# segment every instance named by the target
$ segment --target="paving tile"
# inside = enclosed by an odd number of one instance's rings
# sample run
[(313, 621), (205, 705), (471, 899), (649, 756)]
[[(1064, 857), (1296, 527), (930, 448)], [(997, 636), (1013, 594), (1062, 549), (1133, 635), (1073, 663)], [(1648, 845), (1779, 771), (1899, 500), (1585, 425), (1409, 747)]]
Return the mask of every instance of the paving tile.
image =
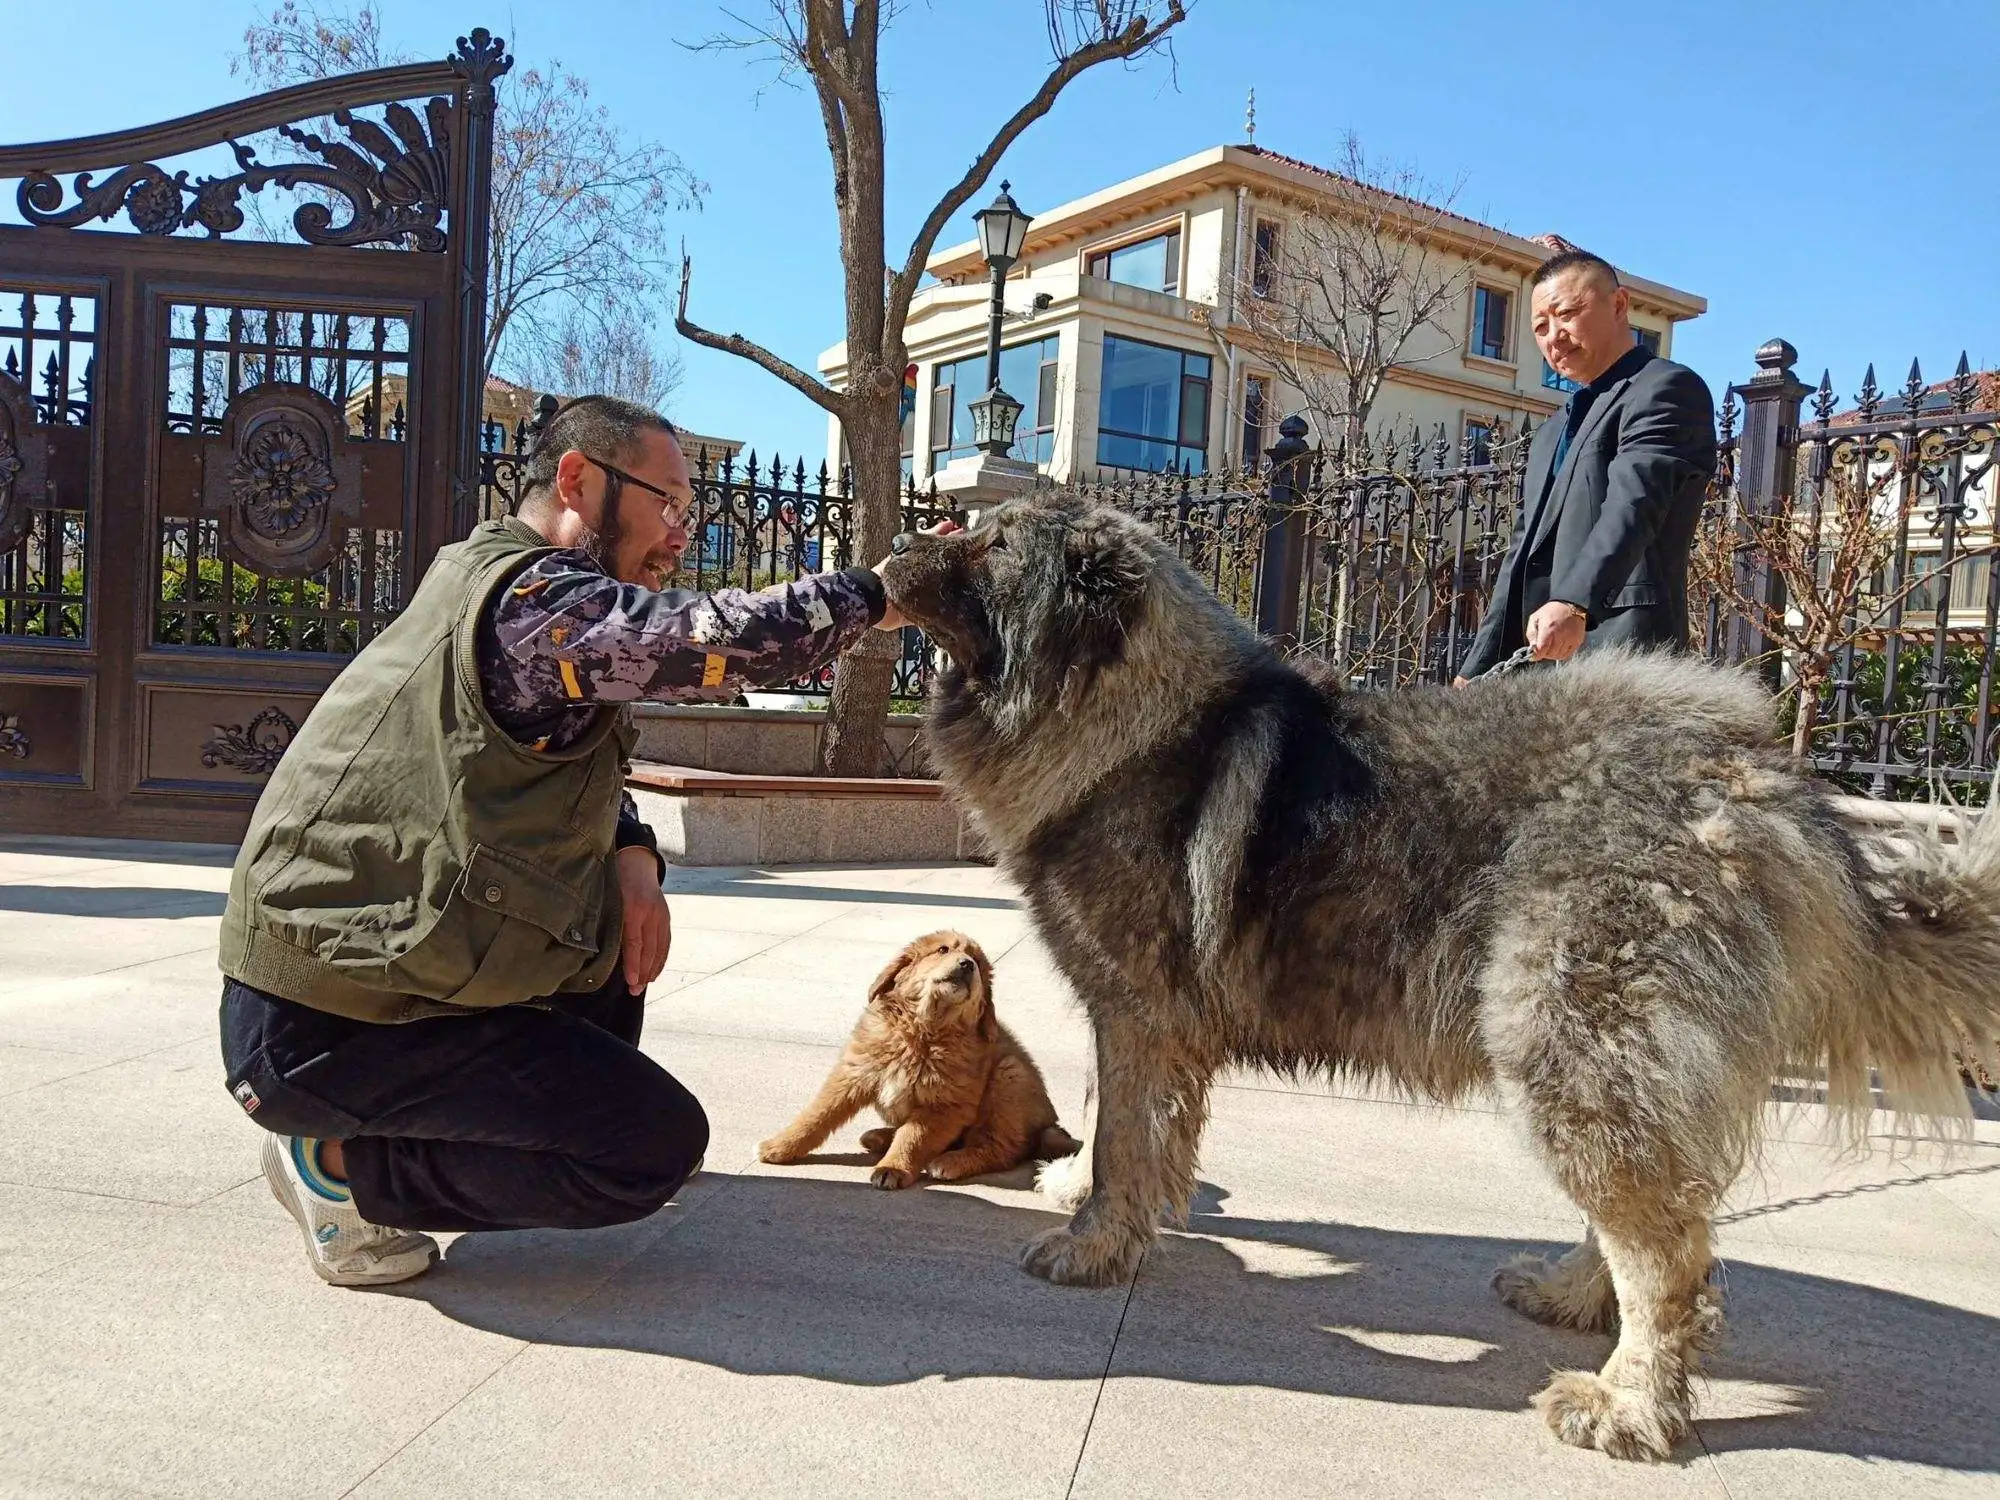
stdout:
[[(1294, 1213), (1352, 1224), (1453, 1233), (1534, 1231), (1564, 1240), (1581, 1233), (1582, 1217), (1539, 1164), (1518, 1127), (1504, 1115), (1468, 1114), (1439, 1108), (1234, 1089), (1216, 1092), (1199, 1173), (1220, 1191), (1260, 1205), (1260, 1211)], [(1237, 1212), (1231, 1197), (1220, 1200), (1224, 1221)]]
[(1261, 1213), (1196, 1222), (1212, 1232), (1171, 1236), (1149, 1255), (1128, 1311), (1079, 1473), (1075, 1494), (1617, 1496), (1725, 1494), (1696, 1444), (1667, 1467), (1623, 1466), (1558, 1445), (1527, 1406), (1553, 1367), (1600, 1363), (1610, 1341), (1543, 1328), (1510, 1312), (1487, 1290), (1487, 1273), (1520, 1244), (1516, 1239), (1324, 1223)]
[(186, 937), (159, 945), (158, 956), (141, 956), (101, 972), (43, 979), (13, 978), (0, 983), (0, 1035), (14, 1045), (75, 1052), (104, 1062), (129, 1058), (216, 1033), (222, 978), (216, 967), (214, 942), (196, 936), (193, 948), (185, 947)]
[(138, 1201), (188, 1206), (237, 1186), (254, 1167), (258, 1133), (226, 1093), (216, 1041), (207, 1037), (0, 1098), (0, 1182), (82, 1191)]
[(1993, 1351), (2000, 1348), (2000, 1283), (1992, 1266), (1852, 1253), (1809, 1245), (1740, 1243), (1723, 1268), (1728, 1334), (1709, 1368), (1697, 1413), (1700, 1433), (1735, 1495), (1994, 1494), (2000, 1480), (2000, 1389), (1993, 1380)]
[[(461, 1274), (450, 1262), (404, 1291), (367, 1292), (327, 1287), (309, 1272), (294, 1224), (182, 1212), (119, 1248), (44, 1275), (0, 1300), (0, 1367), (34, 1374), (0, 1382), (0, 1485), (9, 1473), (63, 1480), (87, 1493), (123, 1488), (172, 1496), (339, 1496), (520, 1350), (519, 1338), (440, 1315), (416, 1290), (442, 1297)], [(528, 1256), (499, 1254), (479, 1271), (483, 1297), (529, 1338), (662, 1227), (651, 1221), (635, 1230), (553, 1235)]]
[(116, 1246), (130, 1236), (161, 1224), (174, 1212), (166, 1207), (86, 1193), (0, 1182), (0, 1295), (60, 1267)]
[(1985, 1267), (2000, 1264), (2000, 1226), (1956, 1203), (1941, 1189), (1955, 1186), (1961, 1197), (1994, 1191), (1987, 1184), (2000, 1177), (2000, 1160), (1966, 1160), (1933, 1146), (1876, 1142), (1864, 1157), (1835, 1157), (1822, 1146), (1789, 1141), (1766, 1142), (1758, 1163), (1734, 1186), (1722, 1216), (1754, 1238), (1830, 1251), (1956, 1261)]
[(101, 1059), (73, 1051), (8, 1045), (0, 1045), (0, 1098), (102, 1065)]
[[(861, 1186), (790, 1177), (743, 1180), (693, 1214), (678, 1232), (664, 1238), (357, 1490), (357, 1500), (472, 1492), (495, 1496), (585, 1494), (1062, 1496), (1082, 1441), (1126, 1294), (1053, 1289), (1013, 1269), (1014, 1248), (1049, 1217), (952, 1191), (886, 1194)], [(511, 1322), (472, 1297), (439, 1307), (478, 1326), (505, 1331)]]

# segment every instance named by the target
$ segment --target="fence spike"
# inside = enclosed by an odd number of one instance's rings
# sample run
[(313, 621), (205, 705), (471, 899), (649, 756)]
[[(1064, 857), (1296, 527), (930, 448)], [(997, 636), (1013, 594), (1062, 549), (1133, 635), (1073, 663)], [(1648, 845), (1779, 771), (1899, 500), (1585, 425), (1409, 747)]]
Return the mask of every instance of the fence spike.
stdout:
[(1913, 358), (1908, 377), (1903, 391), (1904, 403), (1908, 415), (1913, 418), (1920, 414), (1924, 403), (1925, 387), (1917, 359)]
[(1829, 369), (1823, 369), (1822, 379), (1812, 402), (1813, 411), (1817, 422), (1824, 426), (1830, 419), (1835, 403)]
[(1867, 422), (1873, 421), (1880, 403), (1881, 392), (1876, 380), (1874, 368), (1872, 362), (1867, 366), (1861, 389), (1857, 397), (1858, 405), (1862, 421)]
[(1955, 412), (1964, 413), (1970, 410), (1977, 398), (1978, 382), (1971, 372), (1966, 352), (1962, 350), (1951, 383), (1952, 402)]
[(1445, 425), (1441, 420), (1438, 424), (1432, 450), (1434, 462), (1433, 466), (1435, 471), (1442, 472), (1449, 466), (1450, 444)]

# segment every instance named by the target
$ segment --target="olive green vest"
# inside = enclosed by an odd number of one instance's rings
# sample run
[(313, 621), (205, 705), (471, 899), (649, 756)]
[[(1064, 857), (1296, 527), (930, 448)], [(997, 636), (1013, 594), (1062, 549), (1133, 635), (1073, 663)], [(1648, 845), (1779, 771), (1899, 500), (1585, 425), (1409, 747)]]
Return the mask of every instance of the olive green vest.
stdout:
[(305, 1005), (366, 1021), (393, 1022), (599, 987), (618, 960), (621, 925), (613, 846), (624, 778), (635, 737), (624, 711), (604, 708), (582, 740), (562, 752), (536, 753), (492, 721), (479, 686), (475, 637), (486, 600), (534, 557), (553, 550), (532, 528), (514, 519), (481, 524), (466, 540), (441, 549), (406, 609), (342, 671), (309, 715), (264, 789), (237, 858), (221, 932), (220, 965), (227, 976)]

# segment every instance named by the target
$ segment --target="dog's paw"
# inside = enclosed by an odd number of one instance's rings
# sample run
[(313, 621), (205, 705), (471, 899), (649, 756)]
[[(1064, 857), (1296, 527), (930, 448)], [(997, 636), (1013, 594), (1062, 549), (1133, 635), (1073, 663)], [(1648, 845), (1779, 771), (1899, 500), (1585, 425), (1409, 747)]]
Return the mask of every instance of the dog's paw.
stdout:
[(1687, 1415), (1634, 1390), (1614, 1387), (1597, 1374), (1584, 1371), (1559, 1372), (1532, 1402), (1557, 1438), (1570, 1446), (1594, 1448), (1618, 1459), (1654, 1461), (1666, 1460), (1688, 1428)]
[(1092, 1190), (1090, 1162), (1083, 1154), (1076, 1154), (1044, 1164), (1036, 1174), (1036, 1190), (1050, 1205), (1072, 1215), (1081, 1208)]
[(1146, 1249), (1144, 1240), (1111, 1237), (1103, 1234), (1074, 1235), (1068, 1228), (1054, 1228), (1039, 1235), (1022, 1250), (1021, 1267), (1031, 1274), (1060, 1285), (1105, 1286), (1128, 1282), (1133, 1278)]
[(870, 1182), (875, 1188), (887, 1190), (899, 1190), (909, 1187), (914, 1179), (912, 1174), (893, 1167), (878, 1167), (871, 1173)]
[(802, 1159), (804, 1154), (791, 1143), (780, 1137), (774, 1137), (761, 1143), (757, 1151), (758, 1159), (765, 1164), (778, 1165), (794, 1164)]
[(1570, 1267), (1524, 1252), (1495, 1271), (1490, 1283), (1502, 1302), (1525, 1316), (1547, 1325), (1594, 1333), (1608, 1333), (1617, 1329), (1618, 1315), (1615, 1291), (1600, 1262), (1597, 1274), (1580, 1275)]
[(865, 1131), (860, 1138), (860, 1145), (865, 1152), (877, 1157), (887, 1152), (894, 1138), (894, 1130), (887, 1127), (877, 1127)]
[(982, 1174), (983, 1168), (971, 1152), (960, 1150), (946, 1152), (933, 1161), (928, 1169), (928, 1175), (936, 1180), (949, 1182), (961, 1180)]

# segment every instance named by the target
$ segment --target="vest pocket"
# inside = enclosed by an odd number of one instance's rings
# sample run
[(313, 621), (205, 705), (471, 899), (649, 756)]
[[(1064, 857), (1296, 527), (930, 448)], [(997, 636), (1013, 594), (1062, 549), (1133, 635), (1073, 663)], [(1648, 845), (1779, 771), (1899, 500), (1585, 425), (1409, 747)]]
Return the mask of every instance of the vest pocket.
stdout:
[(464, 877), (452, 900), (465, 904), (468, 925), (491, 934), (459, 989), (440, 998), (460, 1006), (488, 1006), (509, 1004), (555, 992), (597, 957), (597, 935), (603, 896), (601, 889), (585, 893), (552, 878), (517, 856), (477, 843), (470, 852)]
[(473, 844), (460, 888), (468, 901), (535, 927), (565, 947), (594, 952), (600, 892), (585, 894), (543, 873), (525, 860), (483, 844)]

